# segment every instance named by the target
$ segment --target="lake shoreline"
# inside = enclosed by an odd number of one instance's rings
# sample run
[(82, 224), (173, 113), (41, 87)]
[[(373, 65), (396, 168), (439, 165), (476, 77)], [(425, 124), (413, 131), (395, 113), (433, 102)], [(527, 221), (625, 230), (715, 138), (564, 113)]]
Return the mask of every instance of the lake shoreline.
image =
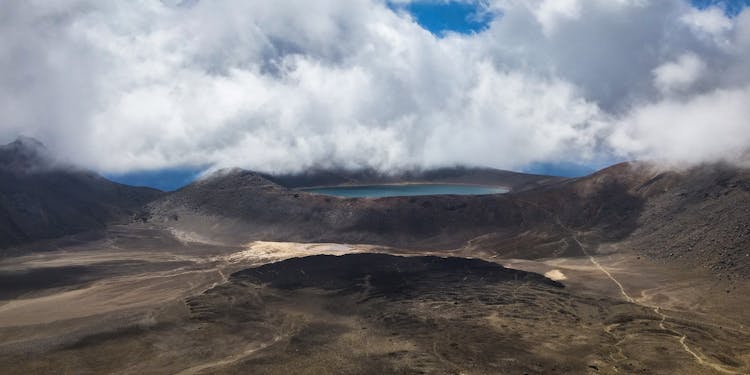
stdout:
[(453, 182), (429, 181), (425, 182), (413, 181), (411, 182), (399, 182), (377, 183), (351, 184), (319, 185), (296, 187), (292, 190), (302, 190), (330, 188), (338, 188), (359, 187), (382, 186), (398, 186), (421, 185), (448, 185), (465, 186), (476, 187), (499, 188), (503, 188), (511, 190), (511, 186), (504, 184), (481, 184), (475, 183)]
[(511, 191), (510, 187), (497, 185), (487, 185), (460, 183), (433, 183), (407, 182), (403, 183), (373, 184), (359, 184), (326, 186), (298, 188), (297, 190), (308, 193), (340, 197), (349, 198), (373, 198), (415, 196), (448, 195), (487, 195), (504, 194)]

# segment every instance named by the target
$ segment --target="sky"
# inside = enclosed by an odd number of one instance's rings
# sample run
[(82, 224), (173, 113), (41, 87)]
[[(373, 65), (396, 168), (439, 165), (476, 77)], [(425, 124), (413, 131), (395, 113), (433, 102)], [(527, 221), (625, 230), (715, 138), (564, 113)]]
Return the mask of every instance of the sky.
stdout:
[(374, 168), (384, 172), (455, 165), (481, 166), (553, 174), (580, 175), (617, 161), (638, 159), (680, 165), (722, 161), (747, 165), (750, 158), (750, 24), (749, 1), (623, 0), (356, 0), (341, 1), (147, 0), (116, 2), (90, 0), (13, 0), (0, 3), (0, 142), (8, 143), (20, 135), (38, 138), (60, 159), (91, 169), (115, 180), (172, 189), (203, 173), (233, 166), (265, 172), (300, 172), (310, 168)]

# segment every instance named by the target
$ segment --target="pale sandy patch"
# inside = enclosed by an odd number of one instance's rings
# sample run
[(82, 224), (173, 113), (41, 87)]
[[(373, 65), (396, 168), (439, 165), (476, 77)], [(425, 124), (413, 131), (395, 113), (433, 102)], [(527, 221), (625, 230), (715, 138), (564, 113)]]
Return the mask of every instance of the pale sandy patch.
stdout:
[(189, 245), (195, 243), (213, 245), (223, 245), (223, 243), (216, 241), (206, 237), (194, 232), (185, 231), (173, 228), (168, 228), (169, 232), (171, 233), (174, 238), (185, 245)]
[(562, 280), (566, 280), (567, 278), (560, 270), (556, 269), (548, 271), (544, 275), (544, 276), (550, 279), (557, 281)]
[(314, 255), (341, 255), (354, 253), (373, 252), (378, 252), (378, 247), (369, 245), (355, 244), (357, 245), (329, 243), (305, 243), (283, 242), (256, 241), (248, 244), (244, 250), (229, 255), (224, 258), (228, 263), (237, 263), (250, 260), (257, 260), (276, 261), (296, 257), (300, 257)]

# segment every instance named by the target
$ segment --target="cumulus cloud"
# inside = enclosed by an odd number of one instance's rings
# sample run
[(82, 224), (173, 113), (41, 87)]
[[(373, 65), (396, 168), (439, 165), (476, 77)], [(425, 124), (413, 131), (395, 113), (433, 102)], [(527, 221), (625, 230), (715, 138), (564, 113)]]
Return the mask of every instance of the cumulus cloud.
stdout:
[(312, 166), (391, 169), (462, 164), (517, 168), (536, 162), (594, 162), (613, 158), (657, 158), (693, 163), (747, 156), (750, 116), (745, 103), (750, 103), (750, 11), (730, 18), (716, 8), (699, 10), (680, 0), (505, 0), (481, 1), (482, 10), (497, 15), (484, 32), (467, 35), (448, 33), (439, 38), (420, 27), (412, 16), (380, 0), (262, 1), (222, 0), (104, 2), (91, 0), (41, 1), (3, 1), (0, 10), (0, 136), (7, 141), (21, 134), (38, 137), (62, 158), (100, 171), (117, 172), (184, 166), (241, 167), (264, 171), (298, 171)]
[(618, 123), (610, 140), (617, 149), (646, 158), (673, 162), (696, 163), (712, 160), (746, 161), (750, 136), (748, 121), (750, 117), (750, 88), (746, 87), (741, 89), (719, 90), (681, 100), (670, 99), (639, 107)]
[(555, 32), (559, 22), (570, 21), (576, 20), (580, 17), (582, 9), (581, 10), (582, 5), (580, 1), (576, 0), (544, 0), (537, 5), (534, 10), (536, 18), (540, 23), (545, 34), (549, 36)]
[(684, 90), (688, 89), (699, 79), (706, 69), (705, 63), (697, 55), (690, 53), (686, 53), (679, 57), (676, 61), (663, 64), (653, 70), (655, 86), (663, 93), (670, 93), (679, 90)]
[(682, 15), (680, 18), (683, 22), (695, 31), (701, 33), (714, 37), (721, 37), (733, 28), (733, 23), (725, 14), (723, 10), (717, 7), (712, 7), (704, 10), (694, 9)]

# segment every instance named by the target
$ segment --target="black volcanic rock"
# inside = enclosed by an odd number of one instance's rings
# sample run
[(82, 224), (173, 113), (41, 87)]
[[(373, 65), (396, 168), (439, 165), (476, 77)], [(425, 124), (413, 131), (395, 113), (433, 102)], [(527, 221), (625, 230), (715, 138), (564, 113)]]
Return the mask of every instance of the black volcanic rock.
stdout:
[(161, 192), (155, 189), (132, 187), (112, 182), (92, 172), (57, 165), (48, 154), (45, 147), (37, 141), (29, 138), (22, 138), (0, 148), (0, 248), (36, 240), (52, 238), (74, 233), (103, 229), (108, 223), (128, 217), (146, 203), (160, 196)]
[(498, 264), (476, 259), (452, 257), (421, 256), (407, 257), (386, 254), (364, 253), (337, 256), (331, 255), (317, 255), (290, 259), (240, 271), (232, 275), (233, 279), (260, 284), (267, 284), (273, 288), (284, 289), (317, 288), (328, 290), (339, 290), (353, 292), (368, 290), (371, 294), (404, 296), (415, 290), (428, 289), (441, 285), (480, 283), (497, 283), (507, 281), (526, 281), (562, 288), (562, 284), (533, 273), (506, 268)]
[[(425, 256), (405, 257), (383, 254), (364, 253), (336, 256), (320, 255), (289, 259), (236, 272), (225, 282), (184, 300), (192, 323), (202, 327), (194, 331), (215, 334), (223, 329), (240, 338), (242, 344), (253, 341), (280, 343), (264, 347), (262, 355), (250, 356), (221, 370), (227, 373), (324, 374), (345, 372), (355, 374), (449, 374), (465, 368), (480, 374), (584, 373), (593, 349), (611, 353), (612, 337), (602, 331), (600, 321), (608, 321), (615, 311), (620, 320), (624, 314), (649, 317), (646, 308), (607, 299), (583, 297), (538, 274), (508, 269), (497, 264), (475, 259)], [(580, 343), (570, 337), (592, 337), (591, 331), (598, 342), (585, 341), (580, 351), (569, 348)], [(564, 354), (551, 357), (547, 354), (560, 347)], [(497, 358), (514, 358), (508, 362)]]

